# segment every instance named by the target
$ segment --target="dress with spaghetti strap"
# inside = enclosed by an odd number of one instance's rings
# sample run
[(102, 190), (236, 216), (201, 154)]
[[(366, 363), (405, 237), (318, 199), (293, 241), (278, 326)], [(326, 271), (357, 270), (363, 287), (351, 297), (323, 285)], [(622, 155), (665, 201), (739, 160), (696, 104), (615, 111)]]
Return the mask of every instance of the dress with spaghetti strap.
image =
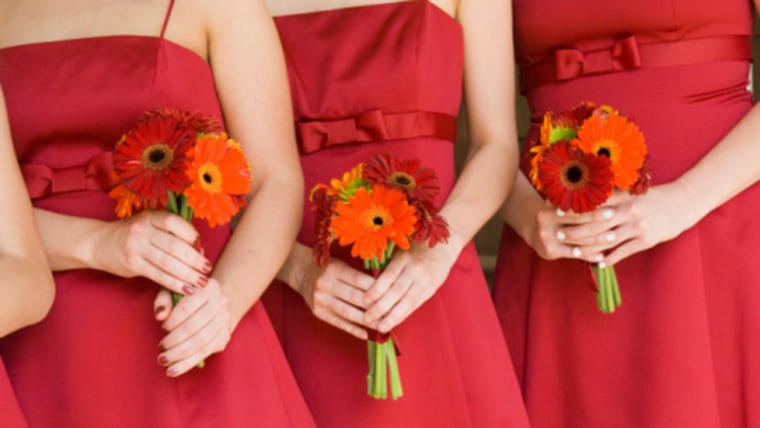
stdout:
[[(308, 427), (314, 425), (262, 305), (257, 304), (242, 318), (225, 350), (206, 359), (206, 367), (169, 379), (156, 360), (163, 333), (153, 314), (153, 301), (160, 287), (147, 279), (125, 279), (100, 271), (83, 269), (55, 273), (56, 299), (48, 316), (40, 323), (10, 335), (1, 342), (0, 348), (21, 407), (32, 427), (163, 427)], [(108, 152), (145, 110), (170, 107), (222, 117), (210, 66), (197, 54), (164, 38), (164, 29), (159, 37), (118, 35), (27, 44), (0, 49), (0, 81), (5, 91), (14, 145), (35, 207), (64, 214), (110, 221), (115, 220), (114, 201), (108, 197)], [(230, 227), (210, 228), (204, 223), (196, 223), (207, 258), (215, 262), (229, 237)], [(171, 2), (163, 28), (170, 16)]]
[[(453, 142), (456, 132), (455, 117), (459, 109), (463, 64), (462, 29), (454, 19), (428, 1), (409, 1), (282, 16), (275, 19), (285, 51), (306, 184), (304, 220), (298, 240), (308, 246), (314, 242), (314, 219), (307, 193), (316, 183), (325, 183), (379, 152), (388, 152), (400, 158), (416, 158), (437, 171), (446, 195), (455, 181)], [(404, 395), (397, 400), (377, 400), (367, 395), (366, 378), (368, 368), (366, 343), (314, 317), (301, 296), (282, 283), (273, 284), (263, 299), (298, 382), (318, 424), (325, 427), (526, 427), (527, 421), (475, 248), (468, 244), (440, 290), (395, 330), (400, 350), (399, 363)]]
[[(760, 218), (760, 186), (755, 185), (728, 201), (678, 237), (627, 258), (615, 266), (622, 294), (622, 306), (613, 314), (600, 314), (587, 280), (585, 264), (569, 259), (547, 261), (540, 258), (506, 226), (495, 281), (495, 301), (524, 395), (531, 423), (538, 428), (593, 427), (649, 428), (654, 427), (760, 427), (760, 271)], [(747, 90), (752, 22), (751, 2), (740, 0), (718, 2), (699, 0), (685, 2), (645, 0), (637, 2), (514, 0), (516, 46), (522, 89), (529, 103), (534, 133), (544, 112), (566, 110), (583, 101), (609, 104), (632, 117), (644, 133), (650, 153), (649, 163), (654, 185), (673, 181), (698, 162), (752, 107), (752, 94)]]

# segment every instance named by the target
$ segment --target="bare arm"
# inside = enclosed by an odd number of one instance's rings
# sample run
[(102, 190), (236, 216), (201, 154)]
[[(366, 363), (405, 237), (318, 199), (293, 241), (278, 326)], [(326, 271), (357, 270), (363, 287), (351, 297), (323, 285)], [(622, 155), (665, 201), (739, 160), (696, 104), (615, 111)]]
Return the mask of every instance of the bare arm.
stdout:
[(4, 101), (0, 93), (0, 184), (0, 204), (3, 208), (3, 218), (0, 222), (0, 297), (0, 337), (23, 327), (37, 322), (44, 317), (52, 304), (54, 293), (54, 283), (42, 246), (32, 212), (30, 200), (20, 173), (11, 141)]

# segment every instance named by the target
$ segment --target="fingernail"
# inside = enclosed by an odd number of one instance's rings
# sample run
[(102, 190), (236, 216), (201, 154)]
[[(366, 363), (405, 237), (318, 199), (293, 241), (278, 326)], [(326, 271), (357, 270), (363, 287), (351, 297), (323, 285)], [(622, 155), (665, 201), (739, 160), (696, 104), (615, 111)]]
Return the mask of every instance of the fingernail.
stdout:
[(565, 216), (565, 212), (562, 210), (558, 208), (556, 210), (556, 215), (559, 217), (563, 217)]
[(164, 355), (159, 355), (158, 359), (157, 360), (160, 365), (165, 367), (168, 366), (169, 362), (168, 358)]
[(167, 368), (166, 375), (169, 377), (175, 377), (179, 375), (178, 369), (174, 366)]
[(161, 351), (162, 353), (166, 351), (165, 347), (160, 343), (158, 347), (160, 353)]
[(605, 219), (609, 219), (613, 217), (614, 213), (615, 212), (611, 209), (606, 209), (602, 211), (602, 215)]
[(580, 248), (576, 247), (573, 247), (572, 249), (572, 253), (573, 257), (578, 258), (581, 256), (581, 252)]
[(204, 276), (201, 276), (197, 281), (197, 285), (198, 285), (202, 288), (207, 286), (209, 280), (208, 277)]
[(596, 255), (594, 258), (595, 261), (598, 262), (602, 262), (604, 258), (604, 256), (600, 254), (601, 255)]
[(164, 312), (166, 308), (163, 306), (158, 306), (155, 310), (154, 315), (158, 315)]
[(204, 273), (208, 273), (211, 272), (212, 268), (212, 266), (210, 262), (208, 261), (206, 261), (203, 267), (203, 271)]
[(186, 295), (190, 295), (194, 294), (195, 290), (195, 289), (190, 286), (190, 285), (187, 285), (183, 286), (182, 290)]
[(566, 238), (566, 236), (564, 232), (560, 230), (561, 231), (557, 231), (556, 236), (557, 240), (561, 242), (563, 242)]
[(605, 238), (607, 242), (611, 242), (615, 240), (616, 239), (616, 235), (614, 232), (610, 232), (606, 234)]

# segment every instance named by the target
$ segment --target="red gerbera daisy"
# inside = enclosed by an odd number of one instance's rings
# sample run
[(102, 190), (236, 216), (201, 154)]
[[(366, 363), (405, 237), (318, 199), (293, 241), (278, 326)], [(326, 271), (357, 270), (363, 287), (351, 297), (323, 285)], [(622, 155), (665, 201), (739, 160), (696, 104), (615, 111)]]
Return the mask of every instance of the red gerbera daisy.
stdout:
[(433, 169), (421, 166), (421, 161), (417, 159), (400, 160), (387, 153), (379, 153), (365, 163), (364, 175), (366, 182), (387, 185), (397, 188), (407, 194), (411, 200), (419, 200), (427, 209), (432, 209), (434, 201), (440, 194), (440, 186), (436, 175)]
[(315, 260), (319, 266), (324, 266), (327, 262), (330, 255), (329, 250), (333, 241), (333, 237), (331, 229), (331, 224), (338, 198), (336, 195), (330, 193), (330, 191), (326, 186), (318, 185), (311, 192), (310, 199), (313, 203), (312, 209), (315, 213), (315, 243), (313, 249), (313, 253)]
[(542, 184), (543, 193), (552, 204), (566, 211), (571, 210), (578, 213), (591, 211), (606, 201), (613, 189), (613, 174), (609, 157), (584, 153), (569, 141), (559, 141), (544, 151), (542, 160), (539, 166), (538, 176)]
[(181, 192), (187, 183), (185, 172), (187, 158), (185, 154), (192, 144), (195, 137), (195, 132), (179, 123), (175, 118), (168, 116), (154, 115), (144, 119), (132, 130), (125, 134), (117, 145), (114, 157), (114, 170), (129, 190), (142, 199), (147, 208), (165, 207), (168, 191)]
[(250, 169), (242, 151), (234, 141), (228, 139), (227, 134), (207, 134), (199, 136), (194, 147), (188, 154), (190, 162), (186, 175), (192, 181), (185, 191), (185, 195), (188, 199), (188, 205), (193, 208), (195, 217), (208, 220), (210, 226), (225, 224), (233, 217), (246, 202), (244, 197), (250, 190)]
[(140, 121), (148, 120), (157, 117), (161, 118), (170, 117), (174, 118), (180, 126), (186, 126), (198, 133), (218, 133), (223, 132), (223, 127), (221, 121), (215, 117), (211, 116), (203, 115), (197, 112), (192, 112), (170, 108), (162, 108), (164, 109), (148, 111), (144, 113)]

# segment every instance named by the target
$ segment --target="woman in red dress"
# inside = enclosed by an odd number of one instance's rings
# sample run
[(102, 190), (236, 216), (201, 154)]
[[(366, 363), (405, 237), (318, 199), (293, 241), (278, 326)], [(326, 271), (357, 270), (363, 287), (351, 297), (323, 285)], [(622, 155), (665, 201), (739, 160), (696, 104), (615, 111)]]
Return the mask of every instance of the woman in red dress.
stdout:
[[(318, 424), (325, 427), (525, 427), (527, 422), (481, 268), (471, 238), (496, 209), (513, 181), (517, 156), (514, 121), (509, 3), (490, 0), (419, 0), (384, 3), (358, 1), (273, 0), (269, 2), (282, 40), (289, 73), (306, 187), (305, 202), (313, 185), (328, 182), (381, 151), (402, 159), (417, 159), (437, 172), (443, 186), (442, 212), (453, 232), (447, 244), (430, 248), (423, 244), (394, 254), (393, 259), (377, 280), (348, 266), (347, 259), (333, 258), (322, 270), (313, 262), (310, 247), (314, 241), (314, 214), (307, 206), (298, 240), (278, 278), (288, 284), (274, 284), (264, 300), (298, 382)], [(404, 395), (396, 400), (378, 400), (367, 395), (367, 329), (396, 332), (401, 354), (398, 361)], [(462, 91), (463, 73), (471, 145), (461, 177), (455, 181), (453, 142)]]
[[(286, 257), (297, 230), (302, 182), (291, 125), (292, 119), (284, 63), (272, 20), (261, 1), (90, 1), (73, 2), (41, 1), (10, 1), (0, 4), (0, 81), (5, 87), (14, 142), (56, 282), (57, 297), (45, 321), (5, 338), (0, 347), (22, 408), (32, 427), (168, 427), (313, 426), (312, 420), (286, 362), (263, 307), (256, 302)], [(114, 202), (108, 197), (109, 153), (144, 111), (169, 107), (224, 119), (227, 131), (240, 143), (251, 165), (252, 187), (248, 206), (231, 235), (229, 225), (212, 228), (202, 222), (189, 223), (164, 211), (145, 211), (124, 221), (115, 221)], [(167, 289), (186, 296), (173, 308)], [(193, 368), (204, 359), (203, 369)]]
[[(635, 120), (646, 138), (653, 185), (645, 195), (615, 194), (601, 210), (582, 215), (557, 212), (544, 202), (521, 175), (505, 208), (505, 227), (495, 285), (495, 301), (534, 427), (760, 427), (760, 298), (760, 218), (760, 186), (755, 184), (760, 177), (760, 110), (753, 108), (752, 93), (747, 89), (751, 58), (752, 4), (744, 0), (671, 2), (645, 0), (636, 2), (515, 0), (515, 39), (522, 89), (528, 99), (534, 129), (546, 111), (563, 111), (585, 101), (611, 105)], [(616, 269), (623, 302), (613, 315), (598, 312), (584, 261), (593, 262), (597, 256)]]
[[(3, 217), (0, 223), (0, 270), (3, 274), (0, 278), (0, 337), (39, 321), (46, 315), (52, 303), (54, 294), (54, 284), (33, 216), (31, 204), (26, 193), (23, 180), (16, 162), (8, 126), (4, 97), (0, 92), (0, 180), (3, 184), (0, 188), (0, 204), (3, 208)], [(7, 376), (3, 362), (0, 356), (0, 426), (8, 428), (23, 428), (28, 426), (16, 399), (11, 383)]]

